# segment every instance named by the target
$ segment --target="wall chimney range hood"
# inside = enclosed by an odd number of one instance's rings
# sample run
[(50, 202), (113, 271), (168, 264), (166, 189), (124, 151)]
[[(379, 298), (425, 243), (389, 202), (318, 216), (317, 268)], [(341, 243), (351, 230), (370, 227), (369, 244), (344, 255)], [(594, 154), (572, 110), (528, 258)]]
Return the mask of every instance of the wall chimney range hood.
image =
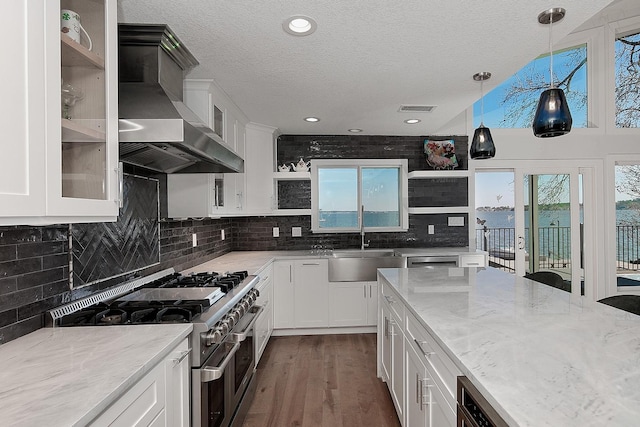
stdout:
[(230, 148), (183, 103), (183, 75), (199, 63), (166, 24), (119, 24), (119, 148), (121, 161), (165, 173), (235, 173), (244, 171), (244, 161)]

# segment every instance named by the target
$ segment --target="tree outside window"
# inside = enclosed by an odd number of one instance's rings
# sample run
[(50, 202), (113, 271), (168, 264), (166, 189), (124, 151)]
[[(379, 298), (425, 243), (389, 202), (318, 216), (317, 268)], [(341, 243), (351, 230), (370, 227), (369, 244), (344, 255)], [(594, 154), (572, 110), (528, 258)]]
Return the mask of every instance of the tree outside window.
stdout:
[(616, 126), (620, 128), (636, 128), (640, 126), (640, 33), (618, 37), (615, 43), (615, 70), (616, 88), (615, 97), (616, 119)]

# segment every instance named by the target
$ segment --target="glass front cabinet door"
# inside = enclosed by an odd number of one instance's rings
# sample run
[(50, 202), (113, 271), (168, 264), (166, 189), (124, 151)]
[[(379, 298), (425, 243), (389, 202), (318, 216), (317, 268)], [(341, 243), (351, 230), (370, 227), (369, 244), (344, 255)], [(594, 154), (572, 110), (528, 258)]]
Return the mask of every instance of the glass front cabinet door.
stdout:
[(117, 216), (118, 183), (117, 88), (117, 24), (116, 1), (102, 0), (61, 0), (57, 11), (56, 30), (57, 46), (60, 75), (56, 80), (48, 79), (50, 85), (48, 111), (58, 113), (56, 117), (51, 117), (47, 135), (47, 215), (88, 217)]
[(0, 122), (6, 133), (0, 142), (3, 166), (0, 173), (0, 225), (40, 224), (111, 221), (117, 219), (119, 204), (117, 77), (117, 0), (7, 0), (9, 9), (16, 12), (8, 25), (13, 39), (8, 44), (10, 63), (0, 72), (7, 96), (1, 110)]

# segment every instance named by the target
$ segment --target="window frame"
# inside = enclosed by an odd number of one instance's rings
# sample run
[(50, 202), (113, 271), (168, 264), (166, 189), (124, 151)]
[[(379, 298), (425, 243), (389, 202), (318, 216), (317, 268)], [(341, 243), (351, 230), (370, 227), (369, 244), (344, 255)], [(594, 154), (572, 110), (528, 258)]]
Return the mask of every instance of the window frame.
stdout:
[[(408, 159), (314, 159), (311, 163), (311, 233), (354, 233), (362, 231), (369, 232), (405, 232), (409, 229), (408, 184)], [(361, 227), (362, 221), (361, 214), (358, 214), (358, 227), (344, 228), (319, 228), (319, 190), (318, 169), (325, 168), (346, 168), (357, 169), (358, 186), (357, 191), (357, 206), (362, 206), (362, 169), (375, 168), (397, 168), (399, 171), (398, 175), (399, 211), (400, 225), (392, 227)]]

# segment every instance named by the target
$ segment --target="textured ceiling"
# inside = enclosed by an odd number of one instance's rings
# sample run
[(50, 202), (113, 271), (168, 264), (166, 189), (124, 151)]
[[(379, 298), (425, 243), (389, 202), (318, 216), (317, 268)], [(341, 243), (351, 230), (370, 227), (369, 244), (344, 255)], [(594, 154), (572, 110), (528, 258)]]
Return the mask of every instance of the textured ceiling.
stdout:
[[(551, 7), (567, 8), (566, 18), (553, 27), (554, 41), (558, 41), (604, 8), (611, 0), (564, 0), (560, 3), (543, 0), (442, 1), (426, 0), (295, 0), (118, 0), (119, 21), (131, 23), (167, 23), (201, 63), (186, 77), (191, 78), (214, 79), (251, 121), (279, 128), (282, 133), (301, 134), (346, 134), (349, 128), (362, 128), (365, 134), (394, 135), (420, 135), (436, 133), (480, 97), (480, 85), (471, 78), (475, 72), (489, 71), (494, 75), (485, 85), (485, 92), (507, 78), (528, 62), (548, 49), (548, 27), (537, 23), (537, 14)], [(307, 15), (317, 20), (317, 31), (308, 37), (293, 37), (282, 30), (282, 20), (294, 15)], [(415, 114), (397, 112), (404, 105), (436, 105), (434, 112)], [(303, 122), (305, 116), (317, 116), (322, 120), (314, 125)], [(402, 121), (415, 116), (423, 122), (408, 126)]]

